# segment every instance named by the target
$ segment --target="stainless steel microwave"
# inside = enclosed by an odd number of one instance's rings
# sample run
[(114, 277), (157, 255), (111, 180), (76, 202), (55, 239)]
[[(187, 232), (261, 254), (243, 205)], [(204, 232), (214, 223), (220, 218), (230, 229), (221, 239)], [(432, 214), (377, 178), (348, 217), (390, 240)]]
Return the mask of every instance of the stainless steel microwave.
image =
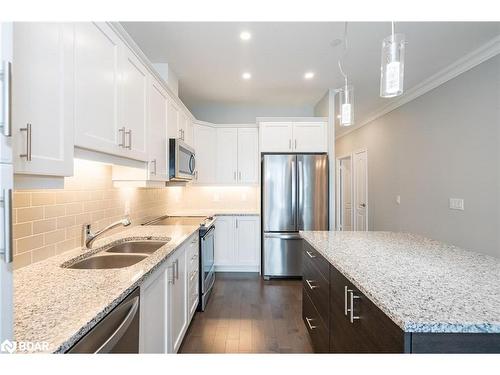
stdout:
[(176, 138), (169, 138), (169, 179), (172, 181), (189, 181), (194, 179), (196, 162), (195, 157), (195, 150), (180, 139)]

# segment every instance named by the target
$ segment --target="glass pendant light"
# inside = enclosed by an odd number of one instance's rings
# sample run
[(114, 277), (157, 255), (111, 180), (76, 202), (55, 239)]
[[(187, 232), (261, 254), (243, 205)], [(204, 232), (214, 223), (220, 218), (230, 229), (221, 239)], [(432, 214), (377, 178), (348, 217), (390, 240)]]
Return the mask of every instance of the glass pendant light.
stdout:
[(380, 96), (386, 98), (395, 97), (401, 95), (403, 92), (404, 64), (405, 44), (405, 34), (396, 34), (394, 22), (392, 22), (391, 25), (392, 33), (384, 39), (382, 44), (381, 67)]
[(344, 50), (342, 58), (338, 60), (339, 69), (344, 78), (344, 87), (338, 90), (339, 106), (339, 120), (340, 126), (350, 126), (354, 124), (354, 87), (348, 83), (348, 78), (343, 69), (342, 60), (345, 56), (347, 51), (347, 22), (345, 23), (344, 38)]

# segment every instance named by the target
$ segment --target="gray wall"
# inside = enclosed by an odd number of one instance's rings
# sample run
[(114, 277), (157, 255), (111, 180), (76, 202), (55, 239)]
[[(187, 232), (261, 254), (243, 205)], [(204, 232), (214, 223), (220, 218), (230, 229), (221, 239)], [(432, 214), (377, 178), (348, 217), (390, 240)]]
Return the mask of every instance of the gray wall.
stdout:
[(222, 124), (251, 123), (255, 123), (257, 117), (310, 117), (314, 116), (313, 106), (306, 106), (252, 105), (243, 105), (235, 104), (231, 105), (214, 103), (199, 105), (191, 105), (189, 108), (193, 115), (199, 120), (215, 123)]
[[(336, 155), (340, 156), (362, 148), (368, 148), (369, 197), (369, 230), (409, 231), (420, 234), (465, 248), (500, 257), (500, 55), (487, 61), (399, 108), (336, 141)], [(450, 197), (464, 199), (465, 211), (455, 211), (448, 208)], [(395, 200), (397, 195), (401, 195), (401, 205), (397, 205)]]
[(329, 115), (329, 91), (327, 91), (323, 97), (318, 101), (314, 107), (314, 115), (318, 117), (328, 117)]

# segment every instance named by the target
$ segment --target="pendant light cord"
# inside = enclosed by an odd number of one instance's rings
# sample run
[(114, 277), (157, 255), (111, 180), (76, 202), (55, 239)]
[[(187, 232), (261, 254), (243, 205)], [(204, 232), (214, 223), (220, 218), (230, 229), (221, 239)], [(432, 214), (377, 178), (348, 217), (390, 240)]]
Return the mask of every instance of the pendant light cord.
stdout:
[(339, 58), (338, 63), (339, 69), (344, 78), (345, 82), (345, 87), (347, 87), (348, 83), (347, 75), (345, 73), (342, 66), (342, 61), (345, 57), (347, 52), (347, 22), (345, 22), (344, 33), (344, 43), (343, 53), (341, 58)]

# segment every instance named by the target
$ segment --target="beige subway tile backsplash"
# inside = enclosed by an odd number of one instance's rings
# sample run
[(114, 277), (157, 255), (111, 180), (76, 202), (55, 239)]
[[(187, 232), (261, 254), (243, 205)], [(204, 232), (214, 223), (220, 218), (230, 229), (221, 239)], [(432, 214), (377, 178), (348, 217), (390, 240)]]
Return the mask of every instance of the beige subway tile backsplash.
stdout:
[[(111, 176), (112, 166), (97, 163), (76, 161), (74, 176), (65, 179), (65, 189), (49, 190), (29, 190), (15, 191), (13, 206), (14, 267), (19, 268), (81, 246), (82, 240), (82, 225), (90, 222), (95, 231), (125, 216), (125, 204), (127, 200), (133, 225), (140, 224), (145, 217), (165, 214), (167, 207), (167, 189), (145, 189), (131, 188), (121, 189), (113, 187)], [(119, 227), (113, 233), (124, 229)]]

